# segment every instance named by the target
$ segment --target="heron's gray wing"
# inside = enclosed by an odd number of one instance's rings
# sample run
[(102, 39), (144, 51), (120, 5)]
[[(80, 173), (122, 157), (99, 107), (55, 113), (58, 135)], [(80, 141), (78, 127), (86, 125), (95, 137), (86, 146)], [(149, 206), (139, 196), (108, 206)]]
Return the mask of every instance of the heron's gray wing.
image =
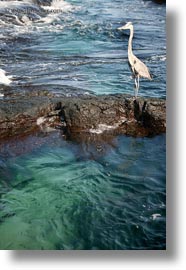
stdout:
[(146, 78), (151, 79), (151, 76), (147, 67), (141, 60), (136, 57), (135, 56), (134, 63), (134, 68), (136, 73), (139, 74), (140, 77), (142, 77)]

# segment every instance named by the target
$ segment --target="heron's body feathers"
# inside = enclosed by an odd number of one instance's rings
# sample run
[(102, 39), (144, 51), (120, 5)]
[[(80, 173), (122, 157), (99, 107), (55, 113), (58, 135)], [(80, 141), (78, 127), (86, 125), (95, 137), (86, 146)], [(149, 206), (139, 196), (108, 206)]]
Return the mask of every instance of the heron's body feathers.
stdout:
[(131, 65), (132, 70), (134, 74), (135, 75), (139, 75), (139, 77), (146, 78), (150, 80), (152, 80), (152, 78), (147, 66), (139, 59), (134, 55), (133, 54), (128, 56), (130, 65)]

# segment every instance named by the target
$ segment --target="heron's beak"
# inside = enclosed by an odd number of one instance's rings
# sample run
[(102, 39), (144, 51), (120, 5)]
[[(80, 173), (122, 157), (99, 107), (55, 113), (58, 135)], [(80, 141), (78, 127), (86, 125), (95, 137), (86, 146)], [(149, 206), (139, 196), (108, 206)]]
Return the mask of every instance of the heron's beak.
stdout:
[(122, 27), (118, 27), (120, 28), (117, 28), (117, 30), (122, 30)]
[(127, 28), (124, 26), (122, 26), (116, 29), (120, 30), (125, 30)]

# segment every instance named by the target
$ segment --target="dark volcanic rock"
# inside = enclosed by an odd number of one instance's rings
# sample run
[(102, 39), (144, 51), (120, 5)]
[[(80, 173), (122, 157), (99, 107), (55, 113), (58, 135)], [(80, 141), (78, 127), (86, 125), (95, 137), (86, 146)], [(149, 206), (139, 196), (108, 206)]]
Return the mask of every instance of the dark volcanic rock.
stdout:
[(146, 136), (158, 134), (165, 132), (166, 128), (166, 108), (164, 100), (156, 99), (148, 99), (140, 98), (135, 101), (133, 97), (125, 95), (111, 95), (109, 96), (105, 96), (81, 98), (69, 99), (62, 103), (63, 106), (64, 116), (69, 133), (80, 132), (85, 132), (100, 133), (101, 131), (110, 132), (114, 131), (120, 134), (125, 134), (133, 136)]
[(166, 107), (165, 100), (162, 100), (153, 98), (138, 98), (136, 101), (132, 96), (124, 95), (113, 95), (93, 96), (71, 97), (67, 98), (61, 97), (47, 96), (45, 92), (44, 95), (36, 95), (21, 97), (14, 97), (14, 99), (8, 100), (2, 100), (0, 103), (0, 138), (10, 137), (30, 133), (35, 130), (49, 131), (52, 129), (62, 129), (65, 134), (71, 138), (87, 136), (87, 133), (92, 134), (95, 136), (102, 133), (117, 135), (118, 134), (124, 134), (134, 136), (149, 136), (159, 134), (166, 131)]

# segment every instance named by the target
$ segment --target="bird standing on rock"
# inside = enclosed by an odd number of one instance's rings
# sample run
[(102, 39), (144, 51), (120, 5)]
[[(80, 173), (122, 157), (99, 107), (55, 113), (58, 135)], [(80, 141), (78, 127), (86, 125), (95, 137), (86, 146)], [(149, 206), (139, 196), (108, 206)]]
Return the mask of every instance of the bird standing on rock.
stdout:
[(130, 35), (128, 43), (128, 58), (133, 74), (134, 74), (136, 90), (135, 88), (135, 97), (137, 97), (139, 88), (139, 78), (141, 77), (146, 78), (150, 80), (152, 80), (152, 78), (148, 69), (146, 65), (139, 59), (133, 54), (132, 47), (132, 41), (134, 32), (134, 28), (132, 22), (128, 22), (123, 26), (118, 28), (118, 30), (124, 30), (129, 29), (130, 31)]

